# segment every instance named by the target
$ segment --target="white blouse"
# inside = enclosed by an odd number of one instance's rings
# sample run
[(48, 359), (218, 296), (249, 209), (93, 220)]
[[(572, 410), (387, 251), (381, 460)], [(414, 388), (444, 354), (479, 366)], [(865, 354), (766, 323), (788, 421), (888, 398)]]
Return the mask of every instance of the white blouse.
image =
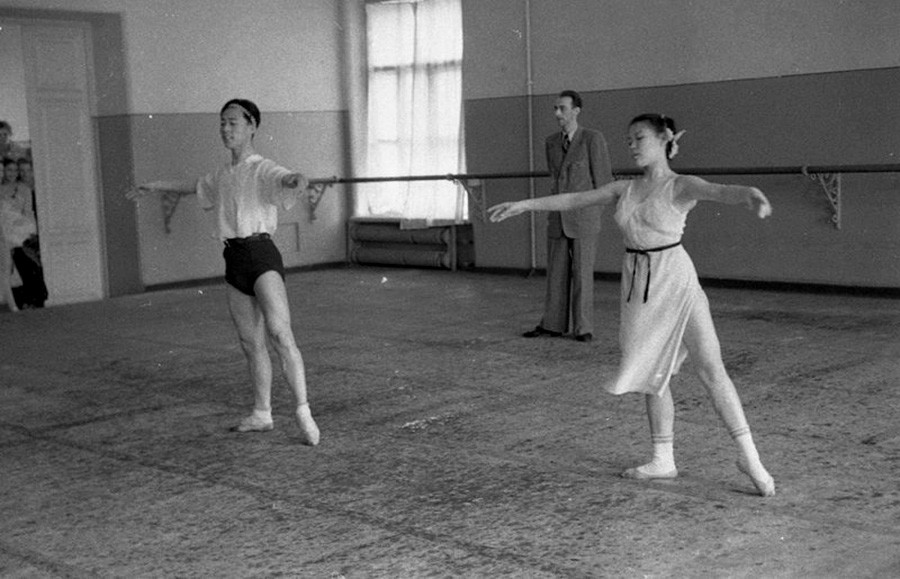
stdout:
[(253, 154), (236, 165), (228, 163), (198, 181), (196, 190), (201, 209), (216, 211), (218, 238), (223, 239), (247, 237), (259, 233), (273, 234), (277, 228), (279, 207), (289, 211), (297, 201), (297, 193), (282, 186), (282, 178), (293, 172), (258, 154)]

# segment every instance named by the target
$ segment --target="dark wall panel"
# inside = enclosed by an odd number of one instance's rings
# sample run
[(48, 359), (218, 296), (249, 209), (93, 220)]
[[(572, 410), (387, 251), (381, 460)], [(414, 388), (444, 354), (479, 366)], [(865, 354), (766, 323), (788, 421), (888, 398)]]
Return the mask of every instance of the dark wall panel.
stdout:
[[(581, 124), (601, 129), (607, 137), (614, 168), (630, 168), (624, 136), (628, 120), (641, 112), (661, 112), (674, 118), (687, 131), (673, 168), (761, 167), (892, 164), (900, 159), (900, 116), (890, 95), (900, 94), (900, 68), (585, 93)], [(757, 185), (769, 195), (776, 210), (772, 218), (761, 222), (742, 208), (703, 203), (690, 215), (685, 240), (702, 276), (730, 279), (900, 288), (900, 173), (844, 175), (842, 185), (843, 228), (837, 229), (831, 224), (831, 208), (820, 186), (802, 175), (739, 176), (710, 178), (721, 181)], [(466, 106), (468, 171), (472, 172), (526, 171), (528, 150), (527, 99), (518, 97), (467, 101)], [(515, 221), (497, 225), (475, 224), (478, 266), (526, 268), (531, 244), (527, 217)], [(533, 100), (535, 170), (545, 170), (542, 139), (557, 129), (551, 112), (555, 95), (538, 95)], [(618, 272), (621, 258), (621, 243), (609, 209), (596, 271)], [(510, 182), (488, 182), (488, 204), (527, 197), (527, 180)], [(536, 247), (539, 268), (544, 266), (544, 217), (537, 216)], [(546, 194), (546, 180), (538, 179), (537, 195)]]

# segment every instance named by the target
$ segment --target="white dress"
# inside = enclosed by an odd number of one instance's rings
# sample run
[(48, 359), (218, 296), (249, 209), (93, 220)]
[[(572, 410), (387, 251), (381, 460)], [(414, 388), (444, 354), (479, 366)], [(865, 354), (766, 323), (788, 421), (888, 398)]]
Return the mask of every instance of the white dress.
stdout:
[(622, 356), (617, 378), (605, 387), (612, 395), (633, 392), (660, 395), (668, 386), (672, 375), (678, 371), (688, 353), (682, 339), (693, 307), (706, 300), (691, 259), (680, 243), (687, 215), (697, 203), (677, 204), (673, 198), (675, 177), (661, 185), (643, 200), (635, 197), (632, 182), (618, 202), (615, 218), (623, 233), (626, 247), (640, 252), (625, 252), (621, 289), (621, 316), (619, 337)]

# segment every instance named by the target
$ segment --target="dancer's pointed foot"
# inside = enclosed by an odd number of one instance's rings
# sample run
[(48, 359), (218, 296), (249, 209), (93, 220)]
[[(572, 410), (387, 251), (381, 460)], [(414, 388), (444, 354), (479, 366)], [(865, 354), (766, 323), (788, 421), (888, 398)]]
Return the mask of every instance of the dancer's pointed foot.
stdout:
[(739, 471), (751, 478), (760, 495), (764, 497), (770, 497), (775, 495), (775, 483), (773, 478), (766, 470), (761, 463), (757, 461), (754, 465), (749, 464), (746, 460), (740, 459), (736, 463)]
[(252, 432), (264, 432), (273, 430), (274, 424), (270, 416), (268, 419), (255, 412), (249, 416), (242, 419), (238, 425), (232, 427), (232, 431), (243, 433)]
[(678, 472), (674, 465), (662, 465), (652, 462), (647, 464), (627, 469), (620, 474), (624, 478), (640, 480), (665, 479), (672, 479), (677, 477)]
[(314, 446), (318, 445), (320, 437), (320, 432), (313, 418), (308, 404), (303, 404), (297, 408), (296, 415), (297, 422), (299, 426), (303, 440), (303, 444)]

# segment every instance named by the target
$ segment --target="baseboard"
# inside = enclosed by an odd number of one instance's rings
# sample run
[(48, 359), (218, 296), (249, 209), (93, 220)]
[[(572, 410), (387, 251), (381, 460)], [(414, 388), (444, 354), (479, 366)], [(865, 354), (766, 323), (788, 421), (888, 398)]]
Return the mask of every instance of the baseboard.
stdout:
[[(731, 288), (803, 293), (848, 295), (874, 297), (900, 298), (900, 287), (856, 286), (832, 284), (794, 282), (784, 282), (757, 280), (744, 280), (701, 277), (700, 282), (705, 287)], [(541, 268), (531, 270), (519, 268), (485, 267), (476, 266), (468, 269), (469, 271), (499, 275), (510, 275), (528, 277), (546, 275), (546, 270)], [(622, 278), (620, 272), (594, 272), (594, 279), (598, 281), (618, 281)]]

